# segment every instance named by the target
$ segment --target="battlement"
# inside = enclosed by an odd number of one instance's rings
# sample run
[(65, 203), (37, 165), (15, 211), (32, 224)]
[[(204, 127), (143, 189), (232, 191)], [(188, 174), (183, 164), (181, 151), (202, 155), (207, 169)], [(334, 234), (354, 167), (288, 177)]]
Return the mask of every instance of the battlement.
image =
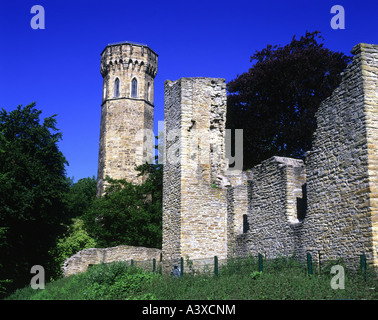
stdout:
[(141, 72), (145, 72), (153, 78), (155, 78), (157, 71), (158, 55), (150, 48), (147, 45), (133, 42), (127, 41), (123, 42), (108, 44), (101, 53), (101, 73), (104, 78), (110, 71), (119, 68), (137, 70)]

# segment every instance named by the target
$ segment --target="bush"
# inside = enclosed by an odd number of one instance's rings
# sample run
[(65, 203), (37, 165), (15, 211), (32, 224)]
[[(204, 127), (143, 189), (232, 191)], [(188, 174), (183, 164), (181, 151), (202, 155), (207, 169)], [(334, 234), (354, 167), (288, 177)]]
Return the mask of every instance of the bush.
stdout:
[(96, 241), (88, 235), (84, 228), (82, 219), (74, 219), (72, 225), (68, 229), (67, 233), (63, 236), (59, 238), (55, 247), (50, 252), (52, 269), (54, 270), (54, 275), (53, 279), (56, 279), (62, 275), (61, 267), (64, 261), (76, 253), (84, 249), (93, 248), (97, 246)]
[(86, 275), (87, 288), (84, 290), (83, 295), (88, 299), (132, 299), (150, 296), (152, 298), (154, 297), (143, 292), (143, 289), (147, 283), (156, 278), (160, 275), (143, 271), (140, 268), (128, 266), (125, 262), (116, 262), (108, 264), (95, 266), (91, 267)]

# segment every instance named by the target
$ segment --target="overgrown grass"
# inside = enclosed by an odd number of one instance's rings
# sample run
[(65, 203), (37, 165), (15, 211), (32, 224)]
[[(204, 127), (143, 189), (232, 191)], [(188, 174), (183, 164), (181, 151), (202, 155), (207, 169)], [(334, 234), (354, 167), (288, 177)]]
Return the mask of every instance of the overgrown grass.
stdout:
[(292, 259), (280, 258), (264, 262), (264, 268), (262, 272), (257, 272), (257, 261), (251, 257), (250, 259), (229, 261), (227, 266), (220, 266), (218, 278), (210, 273), (196, 275), (186, 274), (182, 277), (177, 279), (169, 275), (146, 272), (139, 268), (129, 266), (122, 262), (93, 266), (87, 272), (58, 280), (47, 284), (44, 290), (34, 290), (29, 287), (18, 290), (7, 299), (36, 300), (44, 299), (59, 300), (65, 299), (74, 300), (122, 299), (165, 300), (189, 300), (193, 299), (206, 300), (230, 300), (234, 299), (243, 300), (253, 300), (268, 299), (273, 300), (292, 299), (299, 300), (322, 299), (377, 299), (378, 279), (374, 270), (369, 269), (365, 279), (360, 273), (346, 270), (345, 277), (345, 289), (332, 289), (330, 284), (331, 280), (335, 275), (330, 273), (330, 267), (324, 268), (322, 272), (315, 270), (313, 275), (309, 276), (306, 272), (305, 266)]

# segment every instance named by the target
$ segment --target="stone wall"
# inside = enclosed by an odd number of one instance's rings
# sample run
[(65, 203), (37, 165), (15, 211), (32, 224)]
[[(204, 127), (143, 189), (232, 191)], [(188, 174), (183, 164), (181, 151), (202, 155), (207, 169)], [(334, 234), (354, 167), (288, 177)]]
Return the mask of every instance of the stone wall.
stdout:
[(174, 263), (178, 263), (180, 257), (189, 257), (193, 260), (217, 256), (221, 259), (227, 258), (227, 216), (226, 189), (221, 187), (219, 177), (224, 176), (226, 169), (224, 140), (225, 134), (226, 88), (224, 79), (204, 78), (183, 78), (173, 82), (168, 80), (165, 84), (165, 121), (166, 161), (164, 167), (163, 224), (163, 261), (167, 263), (167, 269)]
[(114, 262), (119, 261), (128, 261), (132, 259), (136, 261), (143, 261), (156, 259), (156, 261), (161, 261), (161, 250), (152, 248), (139, 247), (127, 246), (123, 245), (121, 246), (106, 248), (93, 248), (80, 251), (66, 260), (65, 261), (62, 268), (64, 277), (68, 276), (86, 271), (89, 265)]
[(378, 264), (377, 257), (377, 237), (378, 217), (377, 213), (378, 135), (378, 46), (374, 45), (360, 44), (353, 48), (354, 59), (345, 71), (340, 85), (329, 98), (322, 103), (316, 115), (318, 125), (313, 142), (313, 149), (308, 153), (306, 161), (307, 165), (308, 211), (300, 236), (303, 242), (304, 251), (312, 253), (315, 258), (320, 254), (323, 260), (342, 258), (352, 265), (358, 265), (359, 254), (366, 253), (368, 262)]
[(248, 254), (248, 249), (246, 245), (247, 228), (249, 228), (248, 219), (248, 207), (250, 195), (249, 194), (249, 183), (252, 178), (252, 171), (244, 171), (237, 175), (229, 175), (228, 177), (230, 184), (227, 190), (227, 194), (226, 199), (227, 203), (228, 227), (228, 257), (247, 256)]
[[(180, 148), (180, 144), (181, 113), (181, 83), (179, 82), (174, 86), (169, 82), (165, 82), (165, 108), (164, 112), (165, 116), (164, 127), (164, 148), (163, 153), (164, 157), (163, 178), (163, 216), (162, 249), (163, 257), (177, 263), (181, 256), (181, 201), (181, 164), (179, 159), (171, 159), (171, 155), (177, 157), (179, 156)], [(172, 150), (168, 158), (166, 150)], [(176, 150), (171, 149), (176, 148)]]
[(256, 256), (259, 252), (267, 257), (282, 255), (288, 256), (295, 253), (295, 236), (294, 227), (301, 222), (298, 218), (297, 208), (303, 197), (302, 189), (305, 184), (305, 170), (303, 161), (295, 159), (279, 157), (273, 157), (252, 168), (250, 175), (250, 179), (248, 182), (248, 219), (249, 229), (244, 237), (244, 243), (239, 235), (239, 242), (247, 248), (248, 255), (252, 255)]

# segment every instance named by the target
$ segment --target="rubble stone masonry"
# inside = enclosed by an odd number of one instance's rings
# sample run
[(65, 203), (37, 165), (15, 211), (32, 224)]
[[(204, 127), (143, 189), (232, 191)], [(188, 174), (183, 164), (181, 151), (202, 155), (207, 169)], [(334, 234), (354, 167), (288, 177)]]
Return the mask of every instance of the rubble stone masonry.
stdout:
[(178, 262), (180, 257), (188, 257), (193, 260), (216, 256), (220, 259), (225, 259), (227, 255), (227, 216), (226, 189), (221, 187), (218, 177), (224, 176), (226, 168), (224, 143), (225, 137), (226, 87), (224, 79), (204, 78), (183, 78), (176, 81), (165, 81), (165, 144), (166, 157), (164, 167), (163, 222), (163, 245), (162, 250), (163, 262), (169, 267)]
[[(165, 107), (163, 193), (163, 231), (162, 256), (163, 270), (168, 271), (183, 258), (189, 257), (193, 262), (210, 260), (216, 255), (220, 261), (232, 257), (262, 254), (267, 257), (294, 256), (304, 260), (309, 252), (317, 263), (342, 258), (350, 267), (358, 267), (360, 255), (365, 254), (369, 264), (378, 266), (378, 46), (361, 43), (352, 48), (353, 60), (346, 68), (339, 86), (320, 106), (316, 114), (317, 128), (313, 138), (312, 150), (307, 152), (305, 161), (281, 157), (273, 157), (238, 175), (229, 174), (225, 150), (226, 86), (224, 79), (214, 78), (185, 78), (165, 82)], [(99, 185), (106, 174), (136, 181), (133, 167), (144, 154), (139, 151), (142, 144), (128, 139), (140, 128), (152, 128), (153, 106), (152, 96), (147, 94), (146, 83), (153, 85), (157, 62), (155, 53), (147, 47), (125, 43), (106, 47), (102, 55), (102, 73), (104, 77), (104, 97), (102, 111), (99, 167)], [(81, 270), (94, 261), (99, 261), (104, 249), (91, 249), (69, 259), (67, 266), (84, 265), (70, 269)], [(137, 75), (141, 86), (138, 98), (131, 99), (128, 85), (121, 86), (119, 98), (112, 98), (114, 79), (119, 76), (121, 83), (128, 83)], [(159, 253), (141, 249), (146, 259)], [(121, 256), (127, 261), (134, 253), (130, 250)], [(122, 257), (116, 254), (113, 260)]]
[(76, 254), (65, 260), (62, 269), (64, 277), (68, 276), (86, 271), (90, 265), (94, 265), (104, 263), (108, 263), (120, 261), (129, 261), (132, 259), (137, 262), (140, 261), (144, 261), (156, 259), (156, 261), (161, 261), (161, 250), (153, 248), (137, 247), (121, 245), (121, 246), (106, 248), (95, 248), (85, 249), (78, 252)]
[(378, 45), (358, 44), (351, 50), (354, 55), (353, 62), (346, 68), (340, 85), (329, 98), (323, 101), (316, 115), (317, 123), (317, 129), (314, 137), (312, 150), (308, 153), (306, 161), (308, 196), (308, 211), (300, 236), (303, 242), (304, 251), (309, 252), (315, 257), (321, 256), (322, 260), (343, 258), (349, 265), (358, 265), (359, 255), (366, 254), (368, 263), (378, 265), (377, 255), (378, 247), (378, 161)]

